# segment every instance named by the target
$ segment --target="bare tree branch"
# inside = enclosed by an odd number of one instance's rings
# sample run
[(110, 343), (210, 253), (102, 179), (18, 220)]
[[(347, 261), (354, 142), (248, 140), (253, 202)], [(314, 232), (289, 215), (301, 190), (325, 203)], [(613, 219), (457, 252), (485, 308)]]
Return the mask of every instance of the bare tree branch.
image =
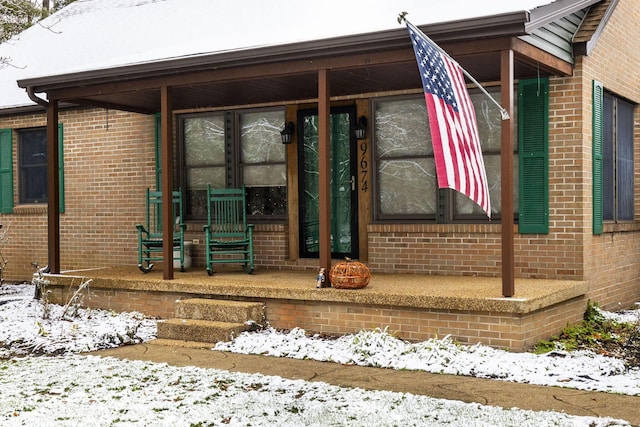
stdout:
[[(51, 0), (0, 0), (0, 43), (6, 41), (47, 17), (51, 12)], [(53, 2), (53, 12), (58, 10), (74, 1), (75, 0), (57, 0)], [(50, 26), (46, 26), (40, 24), (44, 28), (51, 29)]]

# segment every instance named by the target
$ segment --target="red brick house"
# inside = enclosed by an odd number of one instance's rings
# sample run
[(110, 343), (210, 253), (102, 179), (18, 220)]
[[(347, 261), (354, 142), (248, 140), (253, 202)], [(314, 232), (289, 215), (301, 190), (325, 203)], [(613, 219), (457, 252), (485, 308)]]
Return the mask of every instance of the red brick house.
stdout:
[[(363, 261), (376, 273), (498, 277), (510, 274), (517, 278), (574, 280), (588, 283), (586, 297), (609, 309), (633, 304), (640, 296), (640, 212), (634, 184), (640, 139), (640, 77), (640, 50), (634, 42), (640, 20), (640, 5), (632, 0), (559, 0), (538, 6), (429, 23), (422, 22), (429, 6), (417, 3), (407, 16), (476, 78), (511, 114), (511, 120), (501, 121), (497, 108), (475, 87), (468, 87), (476, 108), (493, 207), (491, 222), (472, 202), (449, 190), (437, 190), (423, 91), (406, 28), (372, 20), (370, 28), (307, 38), (288, 33), (287, 22), (278, 22), (264, 40), (218, 39), (216, 31), (233, 31), (226, 25), (210, 27), (213, 51), (197, 36), (187, 48), (176, 34), (174, 52), (156, 44), (143, 54), (119, 45), (117, 58), (95, 56), (95, 49), (108, 44), (109, 34), (93, 31), (94, 56), (66, 58), (65, 65), (51, 70), (8, 67), (0, 70), (0, 81), (11, 80), (29, 101), (18, 105), (6, 103), (0, 111), (0, 220), (10, 231), (2, 249), (11, 254), (5, 277), (28, 278), (32, 261), (49, 262), (54, 271), (137, 264), (135, 224), (143, 220), (145, 188), (181, 188), (185, 196), (188, 240), (192, 241), (194, 269), (202, 264), (203, 189), (209, 184), (220, 187), (247, 186), (249, 217), (254, 224), (257, 269), (315, 270), (345, 256)], [(176, 11), (166, 2), (122, 1), (91, 10), (85, 3), (71, 5), (48, 19), (52, 26), (29, 29), (16, 43), (76, 43), (97, 19), (112, 19), (114, 34), (141, 16), (157, 19)], [(329, 158), (331, 183), (323, 194), (331, 199), (331, 210), (323, 212), (317, 162)], [(293, 122), (293, 144), (281, 144), (280, 131)], [(366, 125), (366, 138), (357, 140), (353, 131), (359, 125)], [(327, 220), (333, 235), (323, 237), (318, 228)], [(260, 28), (258, 9), (247, 24)], [(163, 269), (165, 279), (175, 278), (172, 265)], [(2, 46), (0, 56), (11, 56), (12, 46)], [(238, 16), (238, 35), (249, 31)], [(27, 157), (45, 151), (45, 158)], [(194, 35), (202, 35), (194, 20)]]

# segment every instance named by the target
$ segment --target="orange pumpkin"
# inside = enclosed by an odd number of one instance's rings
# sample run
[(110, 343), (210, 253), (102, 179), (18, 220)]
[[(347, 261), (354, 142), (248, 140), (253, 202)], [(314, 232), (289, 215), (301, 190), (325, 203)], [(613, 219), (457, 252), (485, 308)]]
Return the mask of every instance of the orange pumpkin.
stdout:
[(355, 261), (343, 261), (335, 264), (330, 270), (329, 277), (332, 287), (339, 289), (358, 289), (366, 287), (369, 283), (371, 275), (369, 268), (363, 263)]

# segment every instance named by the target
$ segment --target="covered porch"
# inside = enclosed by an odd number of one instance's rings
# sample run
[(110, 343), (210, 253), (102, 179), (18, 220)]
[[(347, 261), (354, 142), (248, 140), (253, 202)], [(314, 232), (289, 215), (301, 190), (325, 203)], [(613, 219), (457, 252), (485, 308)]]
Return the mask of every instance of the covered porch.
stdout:
[[(234, 109), (281, 106), (286, 109), (286, 123), (295, 121), (299, 109), (308, 106), (316, 107), (318, 114), (318, 152), (319, 248), (316, 266), (330, 270), (332, 257), (330, 211), (329, 161), (331, 155), (329, 126), (332, 107), (347, 104), (356, 107), (357, 116), (371, 119), (370, 100), (377, 96), (419, 95), (422, 91), (414, 52), (406, 28), (328, 39), (204, 54), (21, 80), (18, 84), (27, 90), (32, 99), (47, 109), (48, 141), (48, 264), (52, 272), (62, 272), (59, 203), (60, 186), (57, 133), (60, 108), (66, 104), (159, 115), (161, 146), (156, 157), (156, 170), (175, 171), (175, 114), (179, 111)], [(569, 76), (573, 68), (571, 63), (525, 41), (520, 37), (527, 33), (530, 16), (525, 11), (489, 17), (425, 26), (424, 30), (480, 81), (496, 84), (502, 88), (500, 101), (512, 118), (501, 123), (501, 151), (512, 152), (514, 137), (514, 81), (533, 76)], [(514, 285), (514, 255), (513, 156), (502, 156), (501, 173), (501, 218), (494, 223), (500, 222), (502, 278), (493, 279), (503, 284), (496, 289), (496, 298), (517, 296)], [(300, 228), (298, 179), (302, 172), (297, 167), (300, 154), (297, 141), (287, 146), (286, 218), (280, 223), (266, 225), (286, 228), (288, 242), (285, 254), (278, 254), (289, 261), (302, 259), (299, 247)], [(358, 259), (367, 263), (370, 253), (367, 227), (372, 219), (372, 196), (361, 186), (358, 190), (359, 206), (353, 216), (357, 218), (358, 237), (351, 243), (359, 247)], [(362, 157), (353, 176), (364, 176), (370, 183), (373, 171), (363, 166), (371, 163), (371, 135), (362, 142)], [(163, 209), (164, 259), (171, 258), (171, 213), (168, 205)], [(166, 197), (176, 188), (175, 173), (163, 173), (159, 188)], [(176, 276), (171, 263), (164, 263), (162, 275), (163, 280), (184, 279)], [(140, 283), (146, 283), (148, 278), (140, 278)]]
[[(371, 188), (352, 179), (349, 186), (358, 202), (351, 205), (349, 215), (357, 232), (349, 243), (359, 251), (353, 258), (372, 265), (373, 277), (368, 287), (359, 290), (315, 289), (317, 267), (329, 270), (333, 259), (340, 259), (332, 252), (330, 165), (331, 151), (331, 108), (352, 107), (355, 117), (368, 119), (367, 135), (355, 147), (352, 178), (359, 177), (374, 186), (375, 116), (374, 101), (385, 98), (419, 97), (424, 94), (412, 45), (405, 28), (330, 38), (171, 57), (20, 80), (18, 84), (47, 111), (48, 186), (47, 237), (52, 299), (62, 303), (83, 278), (92, 279), (85, 303), (88, 307), (138, 311), (165, 319), (175, 316), (175, 301), (194, 297), (263, 302), (266, 306), (266, 321), (275, 328), (302, 328), (312, 333), (341, 334), (382, 327), (402, 338), (418, 341), (450, 334), (462, 343), (478, 343), (521, 351), (583, 317), (589, 287), (580, 264), (564, 266), (581, 247), (564, 244), (571, 239), (562, 236), (562, 253), (529, 258), (518, 267), (515, 262), (514, 234), (523, 223), (514, 211), (514, 140), (516, 80), (571, 76), (574, 70), (572, 59), (533, 32), (549, 23), (588, 6), (581, 2), (570, 11), (557, 11), (555, 5), (531, 13), (527, 11), (421, 26), (423, 30), (479, 81), (499, 89), (499, 101), (511, 118), (499, 123), (496, 150), (496, 171), (500, 170), (500, 211), (492, 222), (451, 218), (453, 200), (432, 199), (444, 209), (415, 218), (410, 210), (384, 218), (375, 217), (377, 199)], [(257, 225), (257, 245), (263, 256), (254, 275), (247, 275), (238, 270), (222, 271), (209, 278), (202, 268), (176, 273), (170, 261), (144, 276), (132, 263), (126, 267), (68, 271), (69, 267), (126, 265), (111, 258), (116, 251), (108, 245), (88, 261), (61, 255), (65, 247), (85, 245), (89, 233), (76, 230), (60, 211), (60, 169), (58, 145), (59, 110), (69, 106), (141, 113), (158, 137), (155, 158), (148, 156), (126, 172), (144, 170), (161, 178), (155, 183), (166, 199), (181, 184), (189, 184), (177, 153), (181, 148), (179, 137), (179, 115), (216, 111), (232, 129), (239, 111), (279, 107), (285, 124), (297, 122), (307, 108), (317, 112), (318, 214), (318, 253), (311, 257), (301, 253), (301, 203), (304, 147), (298, 134), (285, 147), (284, 211), (281, 218), (264, 218)], [(229, 167), (225, 187), (241, 185), (238, 131), (224, 132)], [(163, 259), (172, 257), (172, 212), (167, 202), (163, 208)], [(111, 215), (114, 206), (134, 197), (132, 192), (108, 192), (110, 199), (100, 206), (100, 215)], [(428, 262), (431, 257), (443, 260), (432, 275), (411, 274), (411, 268)], [(187, 218), (187, 232), (192, 242), (201, 239), (202, 224), (195, 218)], [(577, 281), (516, 278), (516, 266), (520, 275), (573, 278)], [(135, 237), (132, 223), (129, 242), (123, 242), (125, 256), (134, 253)], [(152, 135), (143, 140), (130, 141), (132, 146), (145, 146), (152, 151)], [(536, 271), (551, 262), (563, 264), (553, 273)], [(115, 187), (132, 180), (125, 172), (116, 175)], [(520, 238), (519, 249), (527, 248), (534, 239)], [(88, 137), (78, 151), (89, 149), (93, 140)], [(152, 185), (147, 178), (135, 190)], [(127, 213), (132, 219), (140, 214), (132, 210)], [(149, 124), (157, 116), (156, 129)], [(112, 241), (115, 233), (103, 240)]]
[(65, 303), (81, 282), (91, 279), (84, 302), (87, 307), (127, 311), (136, 311), (166, 319), (174, 317), (175, 301), (191, 298), (207, 298), (265, 303), (266, 309), (266, 324), (279, 329), (303, 328), (310, 333), (337, 335), (378, 328), (385, 329), (402, 339), (417, 341), (450, 335), (462, 343), (481, 343), (515, 351), (525, 351), (538, 341), (547, 338), (565, 326), (580, 320), (586, 307), (587, 282), (563, 280), (516, 279), (517, 296), (509, 298), (502, 297), (501, 278), (456, 276), (373, 274), (369, 285), (362, 289), (317, 288), (313, 272), (259, 269), (249, 276), (233, 266), (222, 270), (209, 277), (203, 269), (194, 267), (170, 280), (164, 280), (160, 269), (142, 275), (135, 266), (118, 268), (104, 268), (65, 272), (47, 275), (53, 302)]

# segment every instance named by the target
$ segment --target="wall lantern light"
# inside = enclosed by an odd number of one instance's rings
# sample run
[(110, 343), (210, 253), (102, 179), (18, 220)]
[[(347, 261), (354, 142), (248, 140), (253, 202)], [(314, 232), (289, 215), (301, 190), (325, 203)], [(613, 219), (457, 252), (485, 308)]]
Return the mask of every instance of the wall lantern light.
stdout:
[(365, 139), (366, 135), (367, 122), (367, 118), (365, 116), (361, 116), (358, 120), (358, 122), (355, 127), (355, 136), (357, 140), (360, 140)]
[(281, 136), (282, 143), (285, 144), (290, 144), (292, 141), (292, 137), (294, 133), (295, 129), (295, 126), (293, 122), (288, 122), (285, 126), (285, 128), (280, 132)]

